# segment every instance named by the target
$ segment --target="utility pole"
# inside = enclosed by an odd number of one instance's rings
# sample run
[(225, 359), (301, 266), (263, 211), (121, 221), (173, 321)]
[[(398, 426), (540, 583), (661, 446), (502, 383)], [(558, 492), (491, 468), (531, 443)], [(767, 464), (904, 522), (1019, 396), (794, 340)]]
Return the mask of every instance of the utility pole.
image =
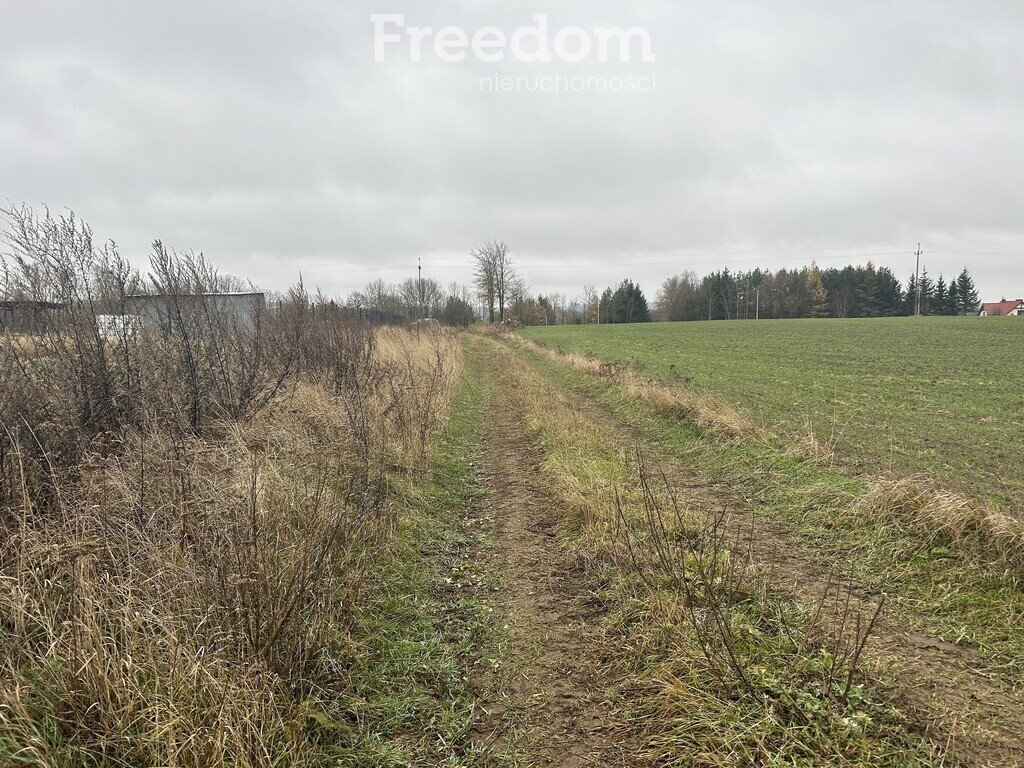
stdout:
[(920, 243), (918, 243), (917, 250), (915, 253), (916, 258), (915, 277), (915, 316), (920, 316), (921, 312), (921, 289), (920, 266), (920, 258), (923, 252), (920, 247)]
[(757, 288), (756, 291), (755, 317), (755, 320), (759, 320), (759, 288)]
[(420, 318), (423, 316), (423, 295), (422, 272), (422, 258), (418, 256), (418, 269), (417, 292), (417, 296), (419, 307), (418, 306)]

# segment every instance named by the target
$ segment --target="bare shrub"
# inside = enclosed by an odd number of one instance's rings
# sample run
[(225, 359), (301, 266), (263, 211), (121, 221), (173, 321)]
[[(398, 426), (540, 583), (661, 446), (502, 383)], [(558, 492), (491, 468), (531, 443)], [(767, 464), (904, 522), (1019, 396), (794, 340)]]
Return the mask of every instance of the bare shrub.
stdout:
[[(201, 254), (171, 252), (156, 240), (151, 261), (151, 282), (154, 293), (165, 298), (159, 333), (150, 335), (148, 342), (160, 346), (147, 370), (161, 381), (178, 383), (176, 387), (167, 387), (163, 394), (170, 398), (169, 407), (157, 410), (163, 415), (172, 414), (180, 420), (177, 428), (197, 431), (210, 419), (243, 421), (265, 406), (294, 371), (299, 353), (299, 341), (303, 334), (304, 312), (270, 314), (258, 306), (247, 318), (228, 310), (212, 298), (226, 288), (235, 287), (223, 280)], [(290, 292), (287, 303), (301, 305), (305, 299), (301, 285)]]
[(204, 295), (238, 287), (220, 277), (200, 255), (175, 253), (156, 243), (149, 288), (164, 297), (165, 322), (156, 330), (116, 324), (114, 333), (103, 332), (97, 316), (131, 312), (131, 297), (147, 288), (110, 247), (96, 248), (90, 230), (72, 217), (55, 220), (20, 209), (7, 211), (11, 247), (3, 290), (20, 301), (57, 303), (62, 308), (29, 335), (5, 330), (0, 350), (0, 661), (0, 760), (48, 765), (111, 764), (202, 766), (322, 765), (325, 749), (306, 733), (307, 720), (345, 723), (349, 660), (355, 653), (352, 623), (395, 521), (388, 471), (422, 469), (434, 435), (443, 422), (462, 360), (454, 336), (376, 330), (353, 320), (321, 298), (311, 301), (301, 285), (268, 304), (250, 323), (222, 313)]
[[(675, 605), (689, 631), (689, 645), (698, 652), (704, 672), (722, 689), (737, 690), (753, 698), (775, 697), (788, 715), (804, 721), (808, 719), (801, 693), (810, 684), (819, 697), (845, 707), (857, 680), (863, 677), (861, 666), (864, 649), (881, 612), (882, 601), (867, 615), (854, 604), (852, 586), (830, 577), (818, 599), (798, 613), (773, 593), (769, 574), (752, 562), (749, 548), (738, 543), (751, 538), (725, 510), (695, 510), (683, 507), (663, 477), (662, 490), (655, 490), (639, 450), (637, 456), (639, 491), (633, 498), (637, 511), (617, 493), (618, 532), (629, 558), (623, 565), (655, 595), (666, 589), (680, 598)], [(764, 669), (792, 671), (793, 678), (785, 683), (764, 678)]]

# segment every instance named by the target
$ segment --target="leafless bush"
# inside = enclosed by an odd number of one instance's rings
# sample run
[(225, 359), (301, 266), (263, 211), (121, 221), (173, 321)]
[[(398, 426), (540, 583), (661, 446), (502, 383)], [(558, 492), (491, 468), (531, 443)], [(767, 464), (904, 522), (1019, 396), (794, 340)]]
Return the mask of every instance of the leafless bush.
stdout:
[[(8, 210), (10, 255), (4, 267), (4, 296), (60, 307), (29, 333), (0, 332), (0, 679), (0, 757), (44, 764), (96, 763), (195, 766), (323, 765), (325, 755), (302, 731), (311, 708), (325, 708), (327, 720), (345, 720), (345, 660), (352, 657), (350, 630), (364, 583), (379, 564), (380, 545), (394, 526), (386, 470), (420, 468), (459, 372), (460, 356), (453, 336), (417, 337), (407, 331), (380, 331), (355, 321), (323, 298), (311, 302), (301, 284), (244, 322), (202, 297), (232, 288), (200, 255), (175, 253), (156, 243), (148, 286), (109, 247), (94, 247), (90, 230), (72, 218), (36, 217), (26, 209)], [(162, 296), (159, 328), (116, 325), (105, 333), (97, 316), (136, 312), (133, 296), (147, 290)]]
[(754, 566), (749, 548), (753, 532), (743, 530), (743, 523), (733, 520), (726, 510), (697, 510), (684, 508), (664, 477), (662, 491), (653, 487), (642, 457), (637, 451), (639, 513), (616, 494), (618, 533), (628, 557), (624, 565), (654, 594), (667, 588), (679, 596), (679, 607), (690, 636), (690, 644), (700, 654), (705, 672), (722, 688), (737, 688), (749, 696), (764, 697), (766, 684), (758, 677), (767, 656), (772, 658), (771, 669), (791, 670), (795, 678), (789, 686), (770, 685), (772, 692), (793, 716), (804, 717), (797, 692), (809, 682), (798, 677), (811, 675), (821, 698), (845, 705), (862, 670), (863, 652), (882, 610), (882, 600), (866, 614), (854, 600), (852, 586), (831, 576), (817, 599), (797, 613), (773, 591), (766, 568)]
[(92, 445), (103, 442), (125, 424), (140, 419), (139, 386), (140, 366), (136, 348), (117, 340), (110, 343), (103, 338), (95, 319), (98, 314), (120, 311), (125, 296), (139, 281), (112, 243), (95, 246), (91, 230), (72, 215), (55, 220), (48, 212), (41, 218), (25, 207), (0, 211), (10, 223), (5, 236), (13, 251), (3, 267), (4, 283), (0, 288), (6, 298), (51, 305), (35, 334), (19, 335), (8, 330), (0, 352), (7, 393), (0, 406), (3, 424), (19, 427), (23, 450), (30, 456), (60, 467), (72, 464)]

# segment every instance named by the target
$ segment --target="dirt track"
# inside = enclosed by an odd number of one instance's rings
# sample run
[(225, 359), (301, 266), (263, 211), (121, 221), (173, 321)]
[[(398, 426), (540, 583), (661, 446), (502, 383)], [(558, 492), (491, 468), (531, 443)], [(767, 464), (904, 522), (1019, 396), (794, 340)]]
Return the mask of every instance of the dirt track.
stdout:
[[(477, 512), (495, 520), (487, 570), (503, 584), (495, 600), (510, 642), (501, 657), (510, 667), (480, 687), (494, 691), (483, 702), (486, 718), (480, 739), (502, 747), (512, 733), (519, 733), (515, 749), (529, 760), (528, 765), (573, 768), (584, 766), (639, 766), (625, 727), (604, 695), (610, 681), (595, 670), (595, 652), (601, 645), (596, 624), (601, 608), (593, 605), (582, 578), (563, 560), (553, 529), (558, 512), (553, 508), (536, 469), (538, 450), (529, 440), (521, 414), (502, 387), (494, 385), (487, 409), (481, 481), (485, 490)], [(500, 373), (488, 358), (487, 374), (500, 382)], [(496, 686), (499, 676), (506, 682)]]

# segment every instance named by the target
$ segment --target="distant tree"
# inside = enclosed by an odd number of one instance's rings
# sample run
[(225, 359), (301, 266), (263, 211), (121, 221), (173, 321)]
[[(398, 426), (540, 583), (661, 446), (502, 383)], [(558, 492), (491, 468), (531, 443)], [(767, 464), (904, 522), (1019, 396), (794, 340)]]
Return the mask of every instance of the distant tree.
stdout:
[(629, 279), (624, 279), (612, 296), (614, 322), (623, 323), (650, 322), (650, 313), (646, 299), (641, 289)]
[(615, 294), (609, 286), (602, 293), (599, 302), (599, 318), (598, 322), (602, 324), (614, 323), (616, 314), (615, 309)]
[(597, 323), (598, 317), (599, 297), (594, 286), (590, 284), (585, 285), (582, 300), (583, 323), (588, 324)]
[(960, 308), (961, 304), (958, 280), (954, 279), (949, 282), (947, 301), (948, 315), (956, 315), (960, 314)]
[(829, 300), (830, 314), (835, 317), (844, 318), (859, 315), (858, 298), (858, 281), (855, 268), (850, 265), (842, 269), (832, 268), (822, 274), (823, 284), (826, 289)]
[(911, 275), (908, 280), (903, 302), (905, 315), (914, 315), (916, 310), (917, 294), (917, 279), (915, 275)]
[(416, 318), (431, 317), (441, 306), (444, 296), (444, 291), (438, 282), (429, 278), (408, 278), (398, 285), (398, 293), (404, 305), (404, 310), (407, 317)]
[(811, 301), (811, 308), (810, 313), (812, 317), (819, 318), (828, 317), (829, 313), (828, 297), (826, 288), (825, 288), (820, 271), (816, 264), (812, 262), (811, 266), (807, 273), (807, 283)]
[(473, 307), (467, 302), (461, 298), (456, 296), (448, 296), (441, 310), (436, 314), (439, 321), (448, 325), (465, 327), (474, 321), (474, 314)]
[(934, 282), (929, 276), (926, 268), (923, 268), (921, 273), (919, 289), (920, 297), (920, 315), (931, 315), (931, 306), (934, 299), (934, 293), (935, 287)]
[(678, 321), (692, 319), (693, 306), (697, 295), (697, 285), (695, 272), (685, 272), (684, 273), (670, 277), (662, 283), (657, 296), (657, 319), (664, 321)]
[(474, 276), (476, 285), (488, 309), (489, 322), (495, 322), (495, 302), (497, 305), (497, 318), (499, 322), (505, 320), (505, 313), (518, 276), (509, 252), (509, 247), (505, 242), (497, 240), (488, 240), (484, 245), (470, 253), (474, 264)]
[(880, 317), (880, 299), (878, 291), (878, 279), (876, 267), (873, 262), (868, 261), (865, 267), (856, 269), (858, 298), (859, 304), (857, 316), (864, 317)]
[(373, 310), (384, 315), (403, 316), (407, 314), (408, 305), (401, 295), (399, 287), (378, 279), (367, 284), (362, 291), (356, 291), (349, 295), (348, 305), (356, 308)]
[(439, 321), (448, 325), (464, 327), (472, 323), (475, 318), (475, 312), (470, 300), (469, 292), (462, 288), (458, 284), (454, 283), (449, 287), (448, 294), (435, 316)]
[(958, 304), (957, 308), (958, 314), (965, 315), (974, 315), (978, 313), (980, 305), (979, 296), (972, 278), (968, 270), (965, 267), (956, 280), (957, 284)]
[(875, 274), (875, 292), (877, 299), (877, 304), (880, 316), (888, 317), (902, 315), (902, 293), (899, 281), (891, 270), (887, 267), (880, 267)]
[(935, 284), (932, 303), (930, 309), (930, 314), (937, 315), (943, 315), (952, 314), (947, 310), (949, 309), (948, 302), (948, 288), (941, 272)]

